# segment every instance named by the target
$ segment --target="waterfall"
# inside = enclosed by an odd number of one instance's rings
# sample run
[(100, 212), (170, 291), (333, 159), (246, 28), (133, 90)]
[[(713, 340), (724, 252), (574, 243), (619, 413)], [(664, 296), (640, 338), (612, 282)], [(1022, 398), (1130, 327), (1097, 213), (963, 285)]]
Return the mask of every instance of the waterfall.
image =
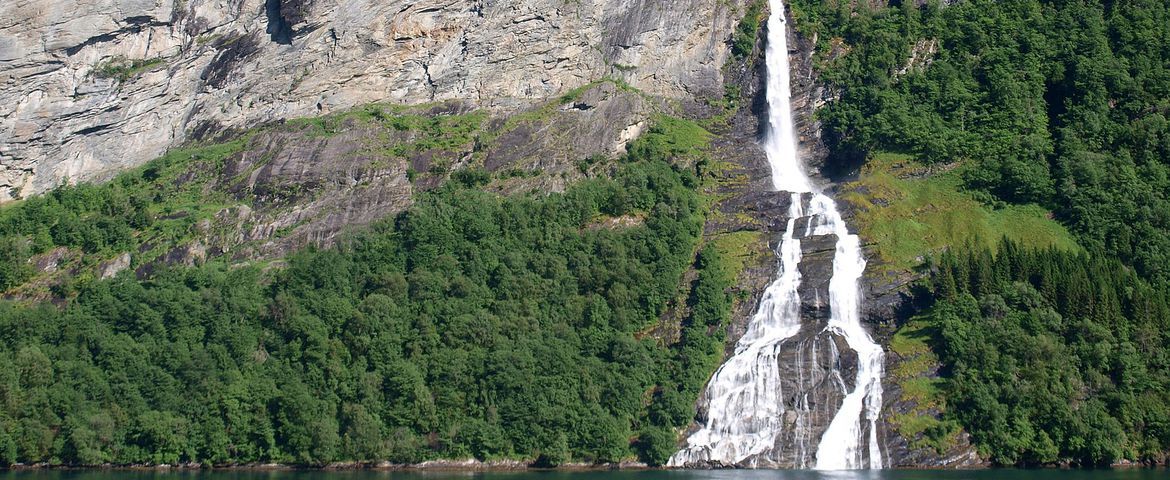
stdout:
[[(814, 212), (819, 212), (823, 223), (816, 228), (818, 232), (832, 233), (838, 236), (833, 265), (833, 274), (829, 286), (831, 315), (826, 330), (841, 336), (858, 355), (857, 375), (854, 390), (848, 393), (829, 426), (823, 434), (816, 453), (816, 468), (828, 470), (867, 468), (882, 468), (882, 459), (877, 436), (877, 425), (882, 403), (882, 378), (885, 354), (861, 325), (859, 281), (866, 265), (858, 236), (849, 233), (832, 199), (819, 193), (814, 198)], [(862, 413), (868, 423), (868, 439), (863, 439)], [(868, 444), (868, 466), (861, 450), (862, 444)]]
[[(829, 287), (830, 317), (823, 331), (816, 335), (837, 335), (859, 356), (854, 389), (849, 392), (835, 369), (836, 383), (845, 395), (815, 450), (815, 469), (882, 468), (882, 459), (877, 437), (877, 423), (881, 408), (884, 353), (861, 325), (859, 280), (866, 266), (858, 236), (849, 233), (835, 202), (812, 184), (799, 159), (791, 103), (790, 71), (783, 0), (771, 0), (766, 57), (767, 77), (768, 126), (762, 143), (771, 169), (774, 190), (790, 193), (787, 224), (776, 251), (780, 266), (775, 280), (766, 288), (758, 307), (730, 358), (714, 373), (704, 393), (705, 422), (669, 460), (669, 466), (713, 465), (776, 466), (785, 448), (793, 460), (787, 465), (802, 468), (810, 466), (807, 449), (811, 440), (808, 392), (788, 392), (796, 397), (787, 410), (779, 359), (783, 348), (795, 349), (800, 362), (807, 347), (786, 342), (801, 331), (800, 264), (802, 257), (801, 238), (834, 234), (837, 238)], [(807, 223), (797, 236), (796, 221), (807, 215)], [(800, 370), (796, 385), (805, 385), (804, 370)], [(835, 343), (829, 342), (832, 358), (837, 358)], [(817, 356), (816, 342), (811, 342), (812, 358)], [(781, 441), (782, 434), (793, 438), (788, 445)]]

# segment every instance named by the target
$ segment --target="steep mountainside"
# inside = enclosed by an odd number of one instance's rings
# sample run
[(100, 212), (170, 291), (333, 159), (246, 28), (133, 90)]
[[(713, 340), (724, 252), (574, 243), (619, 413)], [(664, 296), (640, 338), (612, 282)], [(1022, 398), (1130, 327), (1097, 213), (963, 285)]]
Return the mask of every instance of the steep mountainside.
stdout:
[(136, 166), (186, 141), (279, 119), (321, 115), (372, 102), (414, 104), (455, 99), (493, 110), (512, 111), (606, 77), (618, 78), (648, 93), (673, 99), (722, 95), (722, 68), (730, 51), (726, 41), (736, 21), (736, 4), (714, 0), (690, 0), (667, 3), (645, 0), (486, 2), (482, 1), (190, 0), (30, 0), (0, 4), (0, 194), (0, 201), (42, 192), (61, 182), (107, 178), (114, 172)]
[[(828, 335), (839, 239), (860, 237), (867, 267), (860, 281), (861, 321), (885, 354), (880, 421), (859, 423), (870, 463), (891, 467), (1153, 463), (1170, 459), (1170, 207), (1170, 8), (1156, 0), (1105, 2), (656, 0), (395, 1), (287, 0), (17, 0), (0, 5), (0, 410), (0, 464), (412, 463), (442, 458), (550, 466), (576, 462), (664, 464), (709, 418), (704, 386), (744, 333), (778, 271), (781, 239), (800, 239), (793, 333), (762, 357), (776, 362), (775, 456), (738, 465), (807, 466), (857, 379), (859, 357), (840, 336)], [(827, 231), (777, 187), (761, 142), (769, 116), (766, 61), (769, 5), (785, 4), (796, 146), (814, 191), (833, 197), (849, 227)]]
[[(983, 457), (998, 465), (1164, 463), (1170, 450), (1170, 416), (1164, 380), (1170, 370), (1170, 336), (1166, 335), (1167, 260), (1170, 256), (1170, 68), (1170, 9), (1164, 1), (1060, 2), (1043, 0), (892, 3), (888, 6), (792, 0), (798, 28), (817, 39), (817, 70), (833, 98), (818, 113), (834, 165), (863, 165), (860, 171), (845, 169), (845, 199), (854, 205), (862, 236), (870, 241), (876, 318), (895, 333), (889, 344), (894, 410), (907, 413), (886, 417), (912, 450), (934, 456), (964, 443), (964, 429)], [(934, 282), (914, 284), (925, 275)]]

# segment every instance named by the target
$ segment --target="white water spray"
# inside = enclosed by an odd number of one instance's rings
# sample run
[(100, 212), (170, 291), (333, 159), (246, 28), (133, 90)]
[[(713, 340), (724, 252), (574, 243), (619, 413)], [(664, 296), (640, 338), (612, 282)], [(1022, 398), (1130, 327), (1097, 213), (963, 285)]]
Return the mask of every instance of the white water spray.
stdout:
[[(817, 233), (833, 233), (838, 237), (829, 289), (831, 316), (826, 330), (841, 336), (858, 355), (857, 373), (854, 390), (847, 394), (831, 423), (823, 434), (816, 453), (816, 469), (829, 470), (868, 468), (883, 468), (882, 459), (877, 436), (877, 422), (880, 414), (883, 392), (881, 383), (884, 361), (884, 350), (873, 341), (860, 323), (860, 298), (859, 281), (866, 264), (861, 253), (860, 241), (857, 235), (850, 234), (833, 201), (822, 193), (813, 198), (813, 211), (824, 212), (819, 216), (824, 222), (817, 227)], [(862, 413), (868, 425), (868, 439), (864, 438)], [(861, 451), (864, 444), (868, 444), (868, 452)], [(862, 453), (868, 453), (868, 465), (865, 457)]]
[[(768, 21), (767, 70), (768, 127), (763, 144), (771, 168), (773, 188), (792, 194), (786, 228), (777, 251), (781, 266), (776, 279), (766, 289), (757, 310), (731, 357), (715, 372), (706, 389), (706, 424), (687, 439), (688, 446), (671, 457), (669, 466), (712, 464), (757, 466), (765, 460), (779, 458), (779, 439), (784, 430), (784, 398), (778, 358), (786, 340), (797, 334), (801, 328), (799, 288), (800, 282), (801, 241), (795, 235), (797, 219), (809, 215), (805, 236), (837, 235), (837, 242), (829, 288), (831, 316), (824, 332), (840, 335), (859, 356), (855, 389), (847, 394), (821, 439), (815, 453), (817, 469), (882, 468), (876, 425), (881, 410), (884, 352), (861, 326), (859, 280), (865, 267), (858, 236), (850, 234), (833, 200), (816, 189), (803, 170), (798, 154), (791, 104), (790, 74), (783, 0), (770, 0), (771, 14)], [(807, 432), (795, 435), (796, 467), (806, 467)], [(807, 430), (808, 395), (797, 407), (795, 429)], [(802, 204), (810, 196), (807, 213)]]

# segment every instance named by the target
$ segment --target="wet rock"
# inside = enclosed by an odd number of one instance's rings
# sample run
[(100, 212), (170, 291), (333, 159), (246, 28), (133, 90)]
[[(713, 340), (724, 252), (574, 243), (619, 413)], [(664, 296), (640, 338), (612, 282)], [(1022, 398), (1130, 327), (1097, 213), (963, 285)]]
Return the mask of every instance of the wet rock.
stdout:
[(824, 322), (807, 321), (798, 335), (785, 341), (780, 358), (782, 377), (781, 389), (785, 392), (786, 427), (778, 439), (774, 451), (754, 461), (760, 466), (783, 468), (810, 468), (814, 466), (817, 446), (846, 394), (854, 388), (858, 357), (839, 336), (826, 331)]
[[(857, 357), (841, 338), (823, 331), (828, 314), (827, 295), (836, 236), (809, 235), (814, 228), (806, 219), (796, 219), (794, 236), (802, 238), (801, 289), (803, 325), (799, 334), (785, 341), (778, 361), (782, 370), (786, 427), (774, 450), (735, 465), (709, 464), (696, 466), (717, 468), (763, 466), (788, 468), (814, 466), (816, 447), (843, 398), (856, 379)], [(741, 110), (713, 142), (716, 157), (735, 166), (721, 174), (736, 179), (718, 192), (726, 198), (716, 206), (722, 214), (705, 228), (708, 234), (741, 230), (763, 231), (774, 249), (786, 225), (791, 194), (771, 191), (770, 169), (756, 139), (763, 135), (767, 110), (764, 99), (762, 58), (730, 67), (727, 79), (744, 93), (748, 107)], [(858, 167), (847, 159), (830, 158), (812, 112), (833, 96), (819, 84), (813, 72), (812, 53), (816, 39), (806, 39), (790, 29), (790, 55), (793, 71), (793, 102), (802, 158), (815, 178), (831, 195), (836, 197), (831, 179), (848, 178)], [(902, 397), (898, 386), (886, 378), (883, 411), (876, 433), (886, 465), (907, 467), (958, 466), (980, 465), (980, 460), (964, 434), (955, 449), (941, 453), (925, 449), (908, 449), (909, 439), (902, 438), (890, 421), (891, 415), (908, 412), (913, 408)], [(878, 344), (886, 344), (906, 313), (912, 284), (922, 273), (906, 272), (879, 277), (873, 264), (862, 279), (862, 315)], [(737, 302), (729, 329), (729, 354), (759, 305), (761, 291), (775, 278), (779, 262), (772, 256), (755, 260), (738, 279), (738, 288), (751, 293), (747, 302)], [(903, 360), (887, 354), (886, 372)], [(856, 227), (848, 210), (842, 212), (852, 229)], [(869, 422), (862, 422), (863, 429), (870, 429)]]
[(830, 314), (829, 305), (829, 285), (833, 272), (833, 264), (838, 236), (830, 234), (801, 238), (801, 244), (803, 255), (799, 268), (801, 275), (801, 283), (798, 291), (802, 302), (802, 316), (810, 319), (827, 320)]
[(946, 448), (940, 451), (928, 446), (913, 444), (925, 434), (920, 432), (913, 438), (908, 438), (899, 433), (899, 422), (902, 417), (925, 417), (940, 419), (943, 413), (935, 406), (919, 405), (917, 400), (904, 394), (901, 385), (903, 381), (938, 378), (941, 364), (911, 355), (906, 357), (899, 356), (896, 352), (889, 351), (887, 355), (887, 372), (899, 372), (899, 366), (908, 361), (921, 370), (913, 373), (912, 378), (901, 378), (888, 374), (882, 383), (885, 393), (880, 433), (886, 457), (886, 466), (909, 468), (970, 468), (988, 466), (987, 460), (980, 457), (967, 432), (958, 430), (946, 444)]

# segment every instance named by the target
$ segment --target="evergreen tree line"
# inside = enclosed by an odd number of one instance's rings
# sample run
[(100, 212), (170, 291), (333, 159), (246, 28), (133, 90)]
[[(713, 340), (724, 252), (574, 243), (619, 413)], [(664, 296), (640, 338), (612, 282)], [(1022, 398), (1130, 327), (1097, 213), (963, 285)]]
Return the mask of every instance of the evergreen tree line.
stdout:
[[(197, 462), (207, 464), (274, 462), (315, 465), (338, 461), (415, 462), (437, 458), (521, 459), (549, 466), (569, 461), (613, 462), (636, 457), (656, 465), (664, 462), (675, 446), (677, 428), (689, 424), (701, 385), (715, 367), (723, 347), (722, 326), (729, 312), (728, 276), (714, 248), (698, 249), (703, 218), (694, 175), (658, 159), (624, 162), (611, 179), (585, 180), (561, 194), (501, 197), (472, 188), (477, 175), (457, 175), (446, 186), (425, 195), (406, 213), (355, 235), (335, 248), (294, 253), (283, 268), (229, 267), (217, 261), (201, 267), (164, 269), (144, 281), (126, 273), (108, 281), (84, 282), (65, 304), (0, 302), (0, 464), (44, 462), (75, 465)], [(660, 334), (663, 312), (678, 299), (687, 315), (677, 338)], [(678, 286), (685, 270), (698, 269), (686, 298)], [(637, 226), (611, 227), (604, 219), (619, 216), (638, 219)], [(25, 229), (54, 233), (55, 225)]]
[(1000, 465), (1032, 465), (1070, 462), (1084, 466), (1105, 465), (1124, 460), (1147, 462), (1164, 461), (1170, 449), (1170, 287), (1153, 286), (1119, 261), (1056, 250), (1030, 251), (1005, 240), (995, 252), (985, 250), (962, 254), (944, 253), (937, 262), (927, 298), (934, 303), (926, 317), (934, 333), (934, 348), (945, 365), (947, 414), (965, 427), (982, 453)]
[(930, 164), (963, 163), (967, 186), (989, 203), (1038, 203), (1054, 211), (1088, 249), (1100, 251), (1133, 266), (1146, 278), (1170, 280), (1170, 4), (1161, 0), (963, 0), (944, 7), (936, 0), (892, 2), (887, 6), (871, 7), (853, 2), (791, 1), (797, 28), (818, 32), (821, 75), (835, 99), (819, 112), (834, 154), (844, 158), (859, 158), (874, 150), (909, 153)]

